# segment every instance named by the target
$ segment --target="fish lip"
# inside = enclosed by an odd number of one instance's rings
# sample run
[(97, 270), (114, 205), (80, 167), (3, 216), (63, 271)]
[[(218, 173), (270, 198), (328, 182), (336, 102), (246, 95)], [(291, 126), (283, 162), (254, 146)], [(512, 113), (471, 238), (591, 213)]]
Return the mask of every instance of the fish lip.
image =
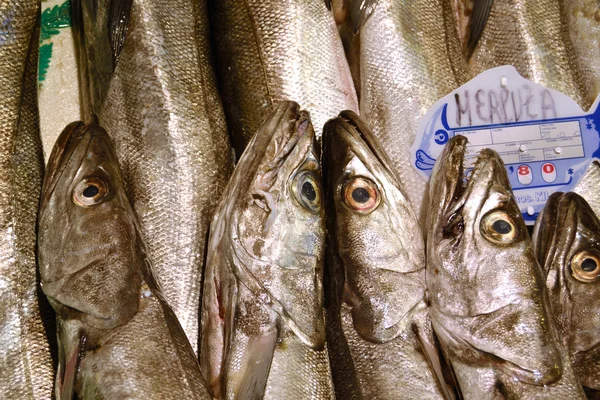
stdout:
[(60, 134), (56, 141), (47, 164), (42, 190), (41, 209), (45, 206), (53, 193), (57, 183), (64, 172), (68, 163), (89, 129), (83, 122), (78, 121), (69, 124)]

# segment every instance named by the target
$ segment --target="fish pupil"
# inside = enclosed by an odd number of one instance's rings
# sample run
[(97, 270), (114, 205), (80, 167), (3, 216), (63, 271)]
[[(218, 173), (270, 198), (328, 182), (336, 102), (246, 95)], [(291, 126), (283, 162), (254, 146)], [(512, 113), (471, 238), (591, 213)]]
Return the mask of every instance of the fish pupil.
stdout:
[(83, 192), (83, 196), (87, 198), (92, 198), (98, 194), (99, 192), (98, 186), (90, 185), (86, 187)]
[(314, 201), (316, 198), (316, 192), (314, 186), (309, 182), (305, 182), (302, 187), (301, 191), (303, 196), (307, 198), (310, 201)]
[(497, 233), (502, 234), (507, 234), (511, 232), (512, 231), (512, 227), (511, 226), (507, 221), (503, 220), (498, 220), (493, 223), (492, 227)]
[(365, 203), (369, 200), (370, 196), (368, 191), (366, 189), (362, 188), (357, 188), (353, 190), (352, 195), (353, 200), (359, 203)]
[(581, 265), (581, 269), (586, 272), (590, 272), (594, 271), (597, 267), (597, 264), (595, 260), (588, 258), (584, 260), (583, 261)]

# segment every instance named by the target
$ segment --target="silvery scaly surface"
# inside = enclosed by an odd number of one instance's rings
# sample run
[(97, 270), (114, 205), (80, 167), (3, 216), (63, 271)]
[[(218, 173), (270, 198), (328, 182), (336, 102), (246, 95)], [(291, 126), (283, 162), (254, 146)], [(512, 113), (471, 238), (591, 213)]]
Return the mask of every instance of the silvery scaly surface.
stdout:
[(431, 306), (430, 310), (433, 327), (452, 368), (464, 397), (482, 399), (503, 396), (510, 398), (583, 398), (583, 392), (574, 375), (568, 354), (558, 338), (545, 287), (542, 270), (537, 262), (527, 230), (512, 193), (504, 165), (497, 153), (489, 149), (481, 150), (467, 179), (462, 170), (468, 140), (461, 135), (450, 139), (435, 165), (430, 184), (430, 211), (428, 223), (426, 279)]
[(328, 119), (347, 109), (358, 111), (358, 103), (351, 75), (334, 19), (322, 0), (294, 0), (283, 2), (279, 0), (210, 0), (211, 34), (214, 38), (220, 86), (233, 144), (239, 157), (263, 121), (282, 100), (297, 101), (310, 112), (317, 137), (320, 137), (323, 126)]
[(345, 112), (325, 125), (323, 136), (323, 156), (328, 226), (328, 241), (325, 296), (327, 336), (337, 399), (440, 399), (450, 395), (441, 376), (441, 368), (425, 301), (425, 246), (416, 217), (383, 150), (363, 121), (353, 112)]
[(323, 308), (322, 268), (325, 237), (325, 214), (322, 202), (320, 185), (321, 168), (318, 160), (320, 152), (308, 114), (293, 102), (281, 102), (265, 121), (250, 142), (237, 166), (214, 216), (211, 226), (203, 292), (201, 322), (202, 326), (201, 367), (215, 398), (257, 398), (274, 399), (291, 398), (314, 399), (333, 398), (333, 388), (325, 340)]
[(39, 134), (39, 123), (37, 101), (37, 47), (39, 39), (39, 16), (40, 2), (35, 0), (0, 1), (0, 86), (3, 92), (0, 101), (1, 114), (0, 119), (0, 396), (6, 399), (49, 399), (52, 393), (53, 367), (47, 333), (54, 334), (49, 326), (45, 327), (42, 318), (42, 312), (46, 320), (53, 318), (52, 311), (41, 294), (37, 285), (35, 252), (36, 240), (36, 213), (41, 189), (43, 169), (42, 150)]
[(38, 253), (43, 290), (56, 312), (59, 349), (59, 367), (54, 391), (58, 400), (71, 400), (75, 392), (78, 399), (206, 399), (210, 398), (196, 358), (181, 326), (157, 287), (134, 212), (127, 197), (114, 148), (106, 132), (98, 126), (72, 122), (60, 135), (50, 157), (45, 177), (39, 214)]
[(129, 197), (139, 218), (142, 231), (155, 266), (157, 278), (167, 300), (180, 321), (193, 347), (197, 349), (199, 324), (198, 320), (203, 261), (210, 219), (232, 170), (232, 155), (227, 135), (222, 107), (217, 92), (210, 57), (206, 3), (200, 0), (73, 0), (74, 26), (79, 36), (81, 81), (83, 85), (84, 113), (89, 120), (93, 113), (114, 140)]
[(588, 167), (585, 173), (577, 184), (573, 190), (573, 192), (577, 193), (585, 199), (596, 215), (600, 215), (600, 164), (598, 161), (594, 160)]
[[(427, 185), (410, 164), (410, 149), (414, 142), (417, 130), (422, 118), (429, 108), (441, 98), (469, 80), (466, 62), (462, 54), (454, 16), (448, 0), (379, 0), (360, 30), (360, 62), (361, 90), (360, 113), (388, 154), (422, 227), (426, 219), (427, 207)], [(372, 3), (356, 1), (360, 5)]]
[(560, 336), (572, 359), (576, 376), (585, 387), (600, 391), (600, 279), (600, 221), (585, 200), (576, 193), (563, 193), (557, 192), (549, 198), (543, 211), (537, 219), (533, 237), (533, 241), (538, 259), (544, 270), (546, 278), (546, 284)]

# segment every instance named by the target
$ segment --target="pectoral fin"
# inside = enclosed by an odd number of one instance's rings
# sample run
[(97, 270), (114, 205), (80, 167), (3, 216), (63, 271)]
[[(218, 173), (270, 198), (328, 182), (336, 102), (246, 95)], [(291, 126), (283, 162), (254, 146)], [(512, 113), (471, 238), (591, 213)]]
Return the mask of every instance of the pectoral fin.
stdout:
[(78, 331), (73, 331), (64, 326), (59, 326), (59, 370), (57, 375), (56, 390), (56, 394), (57, 400), (72, 400), (74, 395), (74, 391), (83, 340), (83, 335)]
[(358, 33), (366, 21), (373, 12), (376, 6), (377, 6), (378, 0), (350, 0), (350, 16), (353, 30), (354, 34)]
[(272, 331), (263, 335), (250, 338), (243, 357), (238, 379), (236, 383), (235, 392), (235, 399), (238, 400), (262, 399), (264, 394), (277, 339), (277, 330), (273, 327)]

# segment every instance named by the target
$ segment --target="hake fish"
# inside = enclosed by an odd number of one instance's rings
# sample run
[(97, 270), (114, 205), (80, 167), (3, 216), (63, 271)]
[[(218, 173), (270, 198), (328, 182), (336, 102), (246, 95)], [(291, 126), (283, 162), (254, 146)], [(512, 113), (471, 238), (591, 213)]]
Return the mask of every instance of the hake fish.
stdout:
[(480, 35), (480, 37), (471, 37), (467, 40), (473, 47), (469, 62), (471, 74), (476, 75), (494, 67), (511, 64), (525, 78), (566, 94), (578, 103), (586, 111), (592, 103), (588, 85), (583, 79), (578, 61), (574, 50), (561, 0), (541, 0), (537, 1), (519, 0), (476, 0), (476, 6), (478, 2), (487, 3), (486, 8), (490, 13), (483, 12), (472, 16), (470, 24), (480, 28), (470, 31), (471, 35)]
[(207, 12), (204, 0), (73, 0), (80, 52), (85, 112), (89, 122), (96, 115), (100, 124), (114, 140), (129, 196), (140, 221), (142, 231), (151, 257), (155, 262), (157, 278), (165, 296), (181, 323), (193, 347), (197, 350), (199, 325), (198, 318), (203, 262), (210, 219), (232, 170), (232, 151), (228, 141), (224, 115), (218, 95), (210, 58)]
[(600, 221), (585, 200), (577, 193), (563, 193), (559, 192), (550, 196), (536, 223), (533, 240), (538, 259), (544, 270), (546, 278), (546, 283), (553, 312), (556, 318), (559, 334), (573, 361), (573, 366), (577, 377), (584, 387), (596, 391), (600, 389)]
[(38, 255), (43, 290), (57, 313), (59, 352), (59, 365), (54, 392), (58, 400), (71, 400), (75, 392), (78, 399), (210, 399), (197, 359), (177, 319), (157, 288), (153, 275), (152, 265), (146, 253), (135, 215), (127, 198), (114, 148), (106, 132), (98, 126), (72, 122), (60, 135), (50, 157), (45, 177), (39, 214)]
[[(427, 210), (427, 185), (410, 164), (410, 149), (414, 142), (418, 127), (424, 114), (438, 100), (469, 80), (466, 62), (462, 53), (452, 9), (447, 0), (379, 0), (368, 18), (360, 30), (360, 62), (361, 90), (360, 113), (388, 154), (423, 228)], [(375, 1), (355, 1), (362, 7), (367, 7)]]
[(201, 322), (202, 328), (201, 367), (215, 398), (274, 399), (318, 399), (333, 398), (333, 388), (325, 340), (323, 307), (322, 269), (325, 234), (325, 216), (321, 199), (319, 149), (308, 113), (293, 102), (282, 102), (262, 125), (246, 149), (236, 168), (212, 220), (204, 282)]
[(489, 149), (482, 150), (476, 158), (469, 176), (465, 179), (463, 172), (467, 140), (463, 135), (451, 138), (435, 164), (430, 185), (430, 211), (428, 224), (426, 281), (431, 304), (430, 313), (433, 326), (465, 398), (485, 399), (500, 396), (511, 398), (584, 398), (581, 386), (577, 383), (566, 351), (559, 340), (544, 286), (543, 273), (537, 261), (522, 217), (512, 193), (505, 168), (498, 154)]
[(590, 206), (596, 215), (600, 215), (600, 164), (597, 160), (593, 160), (589, 165), (584, 174), (574, 188), (573, 192), (577, 193), (583, 197)]
[(358, 103), (350, 71), (334, 19), (322, 0), (292, 0), (283, 2), (279, 0), (210, 0), (211, 34), (214, 38), (221, 91), (233, 144), (239, 157), (263, 121), (277, 105), (279, 101), (293, 100), (298, 102), (309, 110), (318, 138), (326, 121), (346, 109), (358, 111)]
[(53, 362), (47, 336), (49, 326), (44, 325), (53, 319), (52, 311), (39, 290), (35, 255), (36, 243), (36, 217), (42, 182), (43, 166), (42, 148), (40, 139), (37, 100), (37, 74), (40, 2), (36, 0), (5, 0), (0, 3), (0, 86), (3, 92), (0, 98), (0, 209), (0, 396), (5, 399), (51, 399), (53, 383)]
[(327, 337), (336, 397), (342, 399), (439, 399), (451, 396), (443, 380), (425, 300), (425, 247), (417, 219), (383, 150), (362, 120), (353, 112), (344, 112), (326, 124), (323, 133), (323, 169), (325, 177), (328, 224), (328, 241), (325, 294)]

